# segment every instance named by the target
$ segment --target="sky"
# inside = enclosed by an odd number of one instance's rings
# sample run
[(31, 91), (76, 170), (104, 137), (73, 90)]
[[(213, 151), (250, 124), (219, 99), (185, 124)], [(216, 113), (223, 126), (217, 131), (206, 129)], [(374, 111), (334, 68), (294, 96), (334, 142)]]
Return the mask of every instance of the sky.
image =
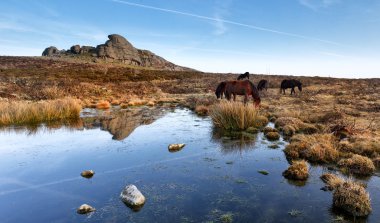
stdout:
[(123, 36), (137, 48), (149, 50), (176, 64), (207, 72), (226, 73), (243, 73), (247, 71), (253, 73), (358, 78), (380, 77), (380, 0), (201, 0), (0, 0), (0, 55), (39, 56), (46, 47), (55, 46), (59, 49), (68, 49), (75, 44), (95, 46), (106, 42), (108, 34), (119, 34)]

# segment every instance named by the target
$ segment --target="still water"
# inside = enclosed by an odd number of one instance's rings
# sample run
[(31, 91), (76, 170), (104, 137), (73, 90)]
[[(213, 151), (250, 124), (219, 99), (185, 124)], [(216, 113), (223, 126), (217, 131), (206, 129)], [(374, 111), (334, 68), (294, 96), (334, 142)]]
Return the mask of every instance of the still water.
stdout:
[[(0, 132), (0, 222), (245, 222), (332, 222), (340, 214), (331, 209), (332, 194), (319, 189), (325, 185), (318, 177), (328, 169), (318, 166), (310, 166), (310, 179), (304, 184), (289, 181), (282, 177), (282, 173), (289, 165), (282, 151), (286, 143), (281, 139), (278, 143), (280, 147), (274, 150), (268, 147), (273, 143), (266, 140), (261, 133), (250, 137), (241, 137), (231, 138), (223, 136), (214, 129), (210, 119), (196, 116), (191, 111), (184, 109), (177, 109), (166, 113), (156, 120), (135, 122), (149, 116), (149, 114), (135, 115), (133, 120), (126, 116), (118, 117), (108, 122), (95, 121), (96, 124), (79, 125), (75, 127), (50, 128), (42, 126), (32, 131), (23, 129), (6, 128)], [(128, 208), (119, 198), (120, 193), (127, 184), (135, 184), (146, 197), (146, 203), (140, 211), (135, 212)], [(367, 180), (372, 202), (373, 213), (361, 222), (378, 222), (380, 218), (380, 181), (378, 176)], [(78, 215), (75, 210), (84, 202), (96, 208), (96, 212), (86, 215)], [(172, 143), (186, 143), (185, 147), (179, 152), (170, 153), (166, 147)], [(90, 179), (81, 178), (80, 171), (91, 169), (95, 171), (94, 177)], [(260, 174), (260, 170), (268, 171), (268, 175)], [(135, 121), (132, 127), (126, 125)]]

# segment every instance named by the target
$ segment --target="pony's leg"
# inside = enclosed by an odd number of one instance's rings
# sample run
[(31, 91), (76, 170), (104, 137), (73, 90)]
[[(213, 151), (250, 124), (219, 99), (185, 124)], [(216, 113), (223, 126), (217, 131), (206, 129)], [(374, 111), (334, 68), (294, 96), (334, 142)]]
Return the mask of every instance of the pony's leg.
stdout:
[(236, 101), (236, 94), (234, 92), (233, 96), (233, 100)]
[(248, 94), (246, 93), (244, 97), (244, 104), (247, 104), (248, 98)]
[(295, 94), (294, 88), (293, 86), (291, 90), (291, 95), (292, 95), (294, 91)]

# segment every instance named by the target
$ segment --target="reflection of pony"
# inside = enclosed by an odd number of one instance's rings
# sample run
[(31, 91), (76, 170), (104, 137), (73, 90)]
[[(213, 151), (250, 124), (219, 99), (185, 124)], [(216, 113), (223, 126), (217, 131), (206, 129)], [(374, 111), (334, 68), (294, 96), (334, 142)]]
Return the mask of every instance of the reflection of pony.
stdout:
[(245, 72), (245, 73), (238, 76), (237, 80), (241, 80), (245, 78), (248, 78), (249, 80), (249, 72)]
[(220, 98), (221, 99), (223, 98), (223, 94), (225, 94), (225, 92), (226, 82), (221, 82), (217, 87), (215, 93), (218, 100)]
[(290, 88), (291, 88), (291, 94), (295, 93), (294, 87), (295, 88), (297, 86), (300, 92), (301, 90), (302, 92), (302, 83), (300, 81), (293, 79), (289, 79), (287, 80), (283, 80), (281, 83), (280, 94), (282, 91), (284, 95), (285, 93), (285, 89)]
[(263, 91), (265, 89), (267, 92), (268, 85), (268, 81), (263, 79), (264, 80), (260, 80), (257, 86), (257, 88), (259, 91)]
[(246, 81), (226, 81), (225, 84), (225, 95), (228, 101), (229, 100), (230, 100), (232, 94), (234, 102), (236, 99), (236, 95), (244, 95), (244, 103), (247, 103), (249, 94), (250, 95), (252, 95), (254, 101), (255, 106), (257, 107), (259, 106), (261, 101), (258, 90), (257, 89), (254, 85), (253, 83), (248, 80), (244, 80)]

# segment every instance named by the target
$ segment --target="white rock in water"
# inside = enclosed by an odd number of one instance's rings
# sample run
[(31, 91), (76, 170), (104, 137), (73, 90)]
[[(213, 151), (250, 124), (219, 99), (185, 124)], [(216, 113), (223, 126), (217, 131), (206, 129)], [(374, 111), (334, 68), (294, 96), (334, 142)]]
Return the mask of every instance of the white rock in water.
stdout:
[(91, 205), (84, 204), (82, 205), (77, 209), (77, 213), (80, 214), (87, 214), (87, 213), (95, 211), (96, 209), (90, 206)]
[(138, 206), (142, 206), (145, 202), (145, 198), (142, 193), (138, 190), (136, 186), (131, 184), (132, 185), (127, 185), (122, 192), (121, 191), (120, 197), (123, 202), (129, 206), (133, 207), (131, 208)]
[(186, 144), (171, 144), (168, 146), (168, 150), (171, 152), (173, 152), (181, 150), (185, 145)]

